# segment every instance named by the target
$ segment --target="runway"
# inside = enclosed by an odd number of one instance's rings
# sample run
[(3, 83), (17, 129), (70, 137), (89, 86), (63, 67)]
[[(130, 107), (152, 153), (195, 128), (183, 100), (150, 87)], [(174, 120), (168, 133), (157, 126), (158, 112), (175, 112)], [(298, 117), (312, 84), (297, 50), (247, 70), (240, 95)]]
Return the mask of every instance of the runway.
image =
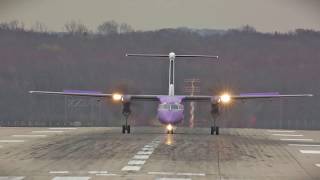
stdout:
[(320, 179), (320, 131), (248, 129), (221, 129), (220, 136), (213, 136), (209, 134), (209, 128), (177, 128), (174, 135), (166, 135), (162, 127), (132, 127), (132, 134), (122, 134), (120, 128), (34, 128), (18, 128), (0, 127), (0, 180), (86, 180), (115, 179), (135, 180), (139, 179), (162, 180), (186, 180), (197, 179), (201, 180), (208, 179), (213, 180), (268, 179), (284, 179), (291, 180)]

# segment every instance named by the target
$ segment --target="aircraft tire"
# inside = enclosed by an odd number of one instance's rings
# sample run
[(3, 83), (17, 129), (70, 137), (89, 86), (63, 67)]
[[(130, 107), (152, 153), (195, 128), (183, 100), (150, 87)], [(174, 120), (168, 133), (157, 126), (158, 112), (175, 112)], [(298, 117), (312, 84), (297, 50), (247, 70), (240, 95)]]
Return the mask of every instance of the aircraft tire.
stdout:
[(126, 129), (125, 125), (122, 125), (122, 133), (125, 134), (126, 130)]
[(127, 128), (127, 133), (130, 134), (130, 125), (128, 125)]
[(215, 130), (216, 135), (219, 135), (219, 126), (217, 126)]
[(212, 125), (211, 127), (211, 135), (214, 135), (215, 133), (215, 129)]

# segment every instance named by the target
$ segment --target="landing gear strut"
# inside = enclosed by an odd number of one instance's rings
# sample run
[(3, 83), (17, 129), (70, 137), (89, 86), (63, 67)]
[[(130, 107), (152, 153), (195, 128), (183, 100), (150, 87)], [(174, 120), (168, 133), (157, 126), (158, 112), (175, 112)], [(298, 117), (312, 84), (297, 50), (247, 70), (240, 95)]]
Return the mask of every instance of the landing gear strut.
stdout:
[(122, 132), (123, 134), (127, 133), (130, 134), (130, 125), (128, 125), (128, 120), (130, 113), (131, 115), (130, 102), (124, 102), (123, 105), (123, 109), (122, 114), (124, 115), (125, 119), (125, 123), (126, 124), (122, 125)]
[(211, 107), (212, 124), (211, 129), (211, 135), (215, 135), (213, 134), (219, 135), (219, 126), (217, 126), (216, 121), (219, 115), (219, 105), (217, 104), (212, 104)]
[(173, 134), (173, 129), (171, 130), (167, 130), (167, 134)]

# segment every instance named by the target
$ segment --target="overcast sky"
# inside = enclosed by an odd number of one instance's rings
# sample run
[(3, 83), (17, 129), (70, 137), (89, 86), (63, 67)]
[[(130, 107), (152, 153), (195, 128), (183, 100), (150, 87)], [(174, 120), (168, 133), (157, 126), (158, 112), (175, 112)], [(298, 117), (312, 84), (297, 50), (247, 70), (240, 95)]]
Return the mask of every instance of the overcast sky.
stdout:
[(114, 20), (118, 22), (125, 22), (131, 25), (136, 29), (141, 30), (150, 30), (162, 28), (179, 27), (204, 28), (222, 29), (235, 28), (248, 24), (254, 26), (258, 31), (268, 32), (279, 31), (284, 32), (298, 28), (303, 28), (320, 30), (320, 0), (0, 0), (0, 22), (15, 20), (23, 21), (27, 27), (31, 27), (37, 21), (46, 24), (49, 30), (62, 31), (65, 23), (74, 20), (78, 21), (88, 26), (91, 30), (95, 30), (98, 25), (105, 21)]

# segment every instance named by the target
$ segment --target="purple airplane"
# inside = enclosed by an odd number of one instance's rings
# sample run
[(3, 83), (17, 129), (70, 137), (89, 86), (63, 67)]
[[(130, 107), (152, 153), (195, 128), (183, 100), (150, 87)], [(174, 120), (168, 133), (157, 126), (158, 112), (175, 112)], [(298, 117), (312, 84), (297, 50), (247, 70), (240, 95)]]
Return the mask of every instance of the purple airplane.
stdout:
[(169, 57), (169, 90), (168, 95), (142, 95), (120, 94), (116, 93), (112, 94), (106, 94), (98, 92), (86, 91), (72, 90), (59, 92), (45, 91), (29, 91), (29, 93), (47, 94), (64, 95), (77, 96), (100, 97), (106, 97), (111, 98), (115, 101), (120, 101), (123, 105), (123, 114), (125, 118), (125, 123), (122, 127), (122, 133), (130, 133), (130, 125), (128, 125), (128, 118), (131, 112), (130, 107), (130, 102), (138, 100), (148, 100), (155, 101), (159, 102), (157, 117), (162, 124), (166, 125), (167, 133), (173, 134), (173, 126), (179, 124), (184, 118), (184, 107), (182, 102), (187, 101), (203, 101), (211, 103), (211, 113), (212, 117), (211, 134), (219, 135), (219, 126), (216, 125), (216, 120), (219, 113), (219, 105), (228, 103), (232, 100), (240, 99), (241, 100), (249, 99), (268, 98), (296, 97), (314, 96), (311, 94), (290, 94), (282, 95), (278, 93), (254, 93), (235, 95), (230, 95), (226, 93), (221, 95), (212, 96), (184, 95), (175, 95), (174, 86), (174, 74), (175, 59), (176, 57), (180, 58), (211, 58), (218, 59), (218, 56), (198, 55), (177, 55), (172, 52), (168, 55), (160, 54), (126, 54), (126, 56), (153, 57)]

